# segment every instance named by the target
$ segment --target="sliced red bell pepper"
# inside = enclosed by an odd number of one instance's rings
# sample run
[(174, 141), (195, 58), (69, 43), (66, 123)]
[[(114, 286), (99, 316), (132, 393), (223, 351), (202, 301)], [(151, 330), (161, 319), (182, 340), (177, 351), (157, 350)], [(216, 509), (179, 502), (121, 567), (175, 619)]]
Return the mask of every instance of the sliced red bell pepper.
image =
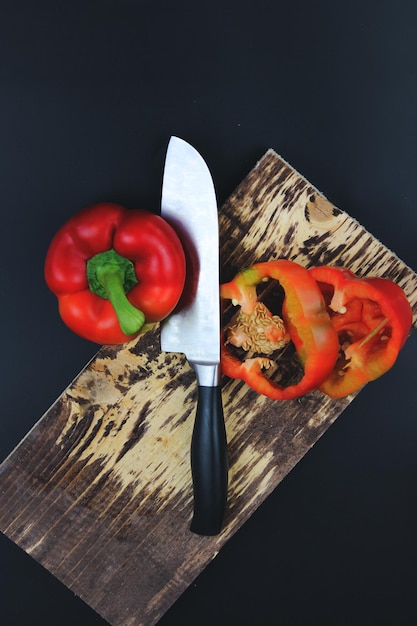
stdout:
[[(334, 368), (339, 349), (338, 336), (331, 323), (322, 294), (315, 281), (305, 268), (292, 261), (280, 259), (274, 261), (256, 264), (240, 272), (231, 282), (221, 285), (220, 295), (223, 300), (231, 300), (234, 305), (239, 305), (250, 323), (241, 328), (225, 328), (225, 336), (222, 345), (222, 372), (232, 378), (240, 378), (256, 391), (273, 399), (284, 400), (296, 398), (314, 389), (328, 377)], [(274, 278), (279, 282), (285, 293), (282, 310), (283, 328), (263, 306), (260, 313), (261, 317), (271, 317), (270, 323), (267, 318), (267, 332), (271, 337), (271, 352), (275, 341), (275, 347), (280, 347), (285, 340), (291, 339), (304, 370), (304, 375), (298, 383), (285, 387), (279, 385), (263, 374), (262, 369), (269, 366), (270, 360), (264, 356), (255, 356), (242, 361), (232, 353), (228, 343), (251, 348), (254, 341), (255, 353), (257, 340), (254, 336), (259, 330), (257, 319), (259, 306), (256, 285)], [(263, 327), (260, 334), (266, 335)]]
[(394, 363), (409, 334), (412, 323), (412, 309), (402, 289), (393, 281), (383, 278), (360, 278), (347, 268), (324, 266), (310, 269), (309, 273), (314, 278), (322, 292), (334, 328), (338, 334), (340, 349), (339, 356), (331, 374), (318, 388), (333, 399), (343, 397), (358, 390), (366, 383), (379, 377), (390, 369)]
[(181, 243), (172, 227), (159, 216), (143, 210), (129, 210), (114, 203), (101, 203), (87, 208), (77, 213), (60, 229), (52, 240), (45, 259), (45, 278), (48, 286), (58, 299), (60, 315), (65, 323), (76, 333), (88, 340), (103, 344), (116, 344), (128, 341), (146, 329), (148, 324), (159, 321), (167, 316), (176, 305), (182, 293), (185, 279), (185, 257)]

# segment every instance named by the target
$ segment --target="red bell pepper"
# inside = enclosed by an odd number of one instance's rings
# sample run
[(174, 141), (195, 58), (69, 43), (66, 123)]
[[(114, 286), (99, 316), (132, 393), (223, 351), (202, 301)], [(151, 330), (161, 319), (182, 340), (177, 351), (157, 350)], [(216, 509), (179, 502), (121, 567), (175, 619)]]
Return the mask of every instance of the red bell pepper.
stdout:
[[(334, 368), (339, 349), (338, 336), (331, 323), (322, 294), (316, 282), (304, 267), (291, 261), (282, 259), (274, 261), (256, 264), (240, 273), (231, 281), (222, 285), (220, 290), (221, 298), (241, 307), (237, 322), (225, 328), (225, 336), (222, 345), (222, 372), (232, 378), (240, 378), (256, 391), (273, 399), (284, 400), (296, 398), (314, 389), (329, 376)], [(256, 352), (263, 352), (263, 347), (270, 353), (276, 348), (282, 347), (289, 338), (293, 343), (304, 371), (302, 379), (298, 383), (285, 387), (279, 385), (263, 374), (262, 369), (269, 367), (271, 360), (263, 356), (254, 356), (243, 361), (230, 350), (229, 343)], [(276, 319), (264, 305), (259, 306), (256, 286), (271, 279), (278, 280), (285, 293), (282, 309), (282, 320)]]
[(52, 240), (46, 256), (45, 267), (45, 277), (47, 285), (58, 298), (60, 315), (69, 328), (87, 340), (103, 344), (116, 344), (128, 341), (146, 329), (148, 324), (160, 321), (174, 309), (182, 293), (185, 279), (185, 257), (181, 243), (172, 227), (160, 216), (141, 210), (128, 210), (118, 204), (102, 203), (87, 208), (74, 215), (57, 233)]
[(340, 398), (358, 390), (366, 383), (376, 379), (390, 369), (394, 363), (409, 334), (412, 323), (412, 309), (403, 291), (396, 283), (384, 278), (360, 278), (348, 269), (337, 267), (316, 267), (308, 271), (317, 283), (325, 299), (328, 312), (339, 338), (340, 352), (334, 368), (330, 375), (318, 388), (332, 398)]

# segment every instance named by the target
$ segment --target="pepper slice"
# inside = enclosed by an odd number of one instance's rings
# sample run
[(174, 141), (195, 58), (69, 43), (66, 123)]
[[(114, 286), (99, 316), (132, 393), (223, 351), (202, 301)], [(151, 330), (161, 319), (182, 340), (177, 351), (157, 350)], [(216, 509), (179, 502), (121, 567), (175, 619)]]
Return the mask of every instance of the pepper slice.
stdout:
[[(279, 333), (279, 325), (272, 320), (267, 330), (275, 337), (276, 347), (283, 341), (290, 339), (294, 344), (299, 360), (303, 367), (303, 377), (298, 383), (283, 387), (265, 376), (262, 370), (270, 365), (270, 360), (263, 356), (255, 356), (242, 361), (230, 351), (228, 344), (241, 345), (246, 341), (250, 343), (253, 339), (250, 325), (246, 325), (241, 337), (235, 328), (225, 330), (225, 336), (222, 342), (222, 371), (227, 376), (244, 380), (249, 386), (259, 393), (276, 400), (286, 400), (296, 398), (318, 387), (332, 372), (338, 355), (339, 347), (338, 336), (332, 325), (322, 294), (316, 282), (305, 268), (294, 262), (283, 259), (255, 264), (239, 273), (232, 281), (221, 285), (220, 294), (223, 300), (230, 299), (235, 306), (240, 305), (242, 313), (250, 318), (257, 315), (258, 299), (256, 286), (271, 279), (277, 280), (285, 292), (282, 309), (282, 316), (285, 327)], [(262, 314), (273, 317), (268, 310)], [(253, 327), (259, 330), (259, 326), (255, 323)], [(266, 335), (263, 328), (261, 334)]]
[(69, 328), (87, 340), (102, 344), (116, 344), (128, 341), (147, 329), (147, 325), (162, 320), (174, 309), (182, 293), (185, 280), (185, 255), (180, 241), (172, 227), (160, 216), (141, 210), (130, 210), (113, 203), (100, 203), (84, 209), (73, 216), (56, 234), (52, 240), (45, 259), (45, 279), (48, 286), (58, 299), (60, 315)]
[(361, 278), (346, 268), (321, 266), (308, 270), (311, 276), (316, 280), (326, 302), (327, 309), (339, 338), (340, 351), (335, 367), (329, 377), (318, 387), (322, 392), (333, 398), (340, 398), (356, 391), (368, 382), (377, 379), (392, 367), (411, 330), (412, 320), (412, 309), (401, 287), (389, 279), (373, 277)]

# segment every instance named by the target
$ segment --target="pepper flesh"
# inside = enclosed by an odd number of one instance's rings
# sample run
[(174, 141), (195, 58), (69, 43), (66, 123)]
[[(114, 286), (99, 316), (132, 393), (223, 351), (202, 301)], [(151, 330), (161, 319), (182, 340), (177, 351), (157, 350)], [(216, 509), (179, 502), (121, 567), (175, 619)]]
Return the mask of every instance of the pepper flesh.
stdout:
[(331, 323), (322, 294), (315, 281), (301, 265), (285, 259), (255, 264), (239, 273), (231, 282), (221, 285), (220, 294), (223, 300), (231, 300), (234, 305), (240, 305), (242, 311), (249, 315), (253, 312), (257, 302), (256, 286), (262, 282), (271, 279), (277, 280), (285, 292), (282, 315), (289, 337), (293, 342), (299, 359), (304, 369), (304, 375), (298, 383), (284, 387), (265, 376), (262, 370), (270, 365), (271, 361), (264, 356), (251, 358), (242, 361), (232, 354), (227, 344), (227, 337), (222, 343), (222, 372), (232, 378), (240, 378), (256, 391), (272, 399), (285, 400), (296, 398), (314, 389), (331, 374), (337, 358), (339, 348), (338, 337)]
[(142, 210), (129, 210), (115, 203), (100, 203), (87, 208), (74, 215), (56, 234), (50, 243), (45, 262), (45, 280), (51, 291), (57, 296), (60, 315), (69, 328), (87, 340), (103, 344), (116, 344), (128, 341), (147, 329), (148, 325), (162, 320), (174, 309), (182, 293), (185, 279), (185, 256), (180, 240), (171, 226), (159, 216)]
[(324, 267), (310, 268), (309, 273), (317, 282), (324, 296), (333, 326), (339, 336), (340, 354), (331, 375), (318, 387), (322, 392), (333, 398), (341, 398), (358, 390), (368, 382), (377, 379), (392, 367), (409, 334), (412, 323), (412, 309), (401, 287), (389, 279), (373, 277), (361, 278), (348, 269), (340, 267)]

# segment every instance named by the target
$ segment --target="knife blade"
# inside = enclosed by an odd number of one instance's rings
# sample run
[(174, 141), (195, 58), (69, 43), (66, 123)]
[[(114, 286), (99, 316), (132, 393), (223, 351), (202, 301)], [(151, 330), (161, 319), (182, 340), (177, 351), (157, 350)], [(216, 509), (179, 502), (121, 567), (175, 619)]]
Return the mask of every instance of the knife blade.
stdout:
[(195, 372), (198, 391), (196, 412), (191, 443), (191, 466), (194, 500), (194, 510), (190, 530), (199, 535), (215, 535), (221, 532), (227, 500), (228, 476), (227, 444), (220, 384), (220, 346), (219, 249), (218, 213), (215, 189), (209, 169), (200, 154), (189, 144), (178, 137), (172, 136), (168, 144), (163, 179), (161, 205), (161, 215), (176, 231), (184, 247), (187, 266), (187, 280), (183, 295), (177, 308), (161, 325), (161, 347), (162, 351), (184, 353)]

